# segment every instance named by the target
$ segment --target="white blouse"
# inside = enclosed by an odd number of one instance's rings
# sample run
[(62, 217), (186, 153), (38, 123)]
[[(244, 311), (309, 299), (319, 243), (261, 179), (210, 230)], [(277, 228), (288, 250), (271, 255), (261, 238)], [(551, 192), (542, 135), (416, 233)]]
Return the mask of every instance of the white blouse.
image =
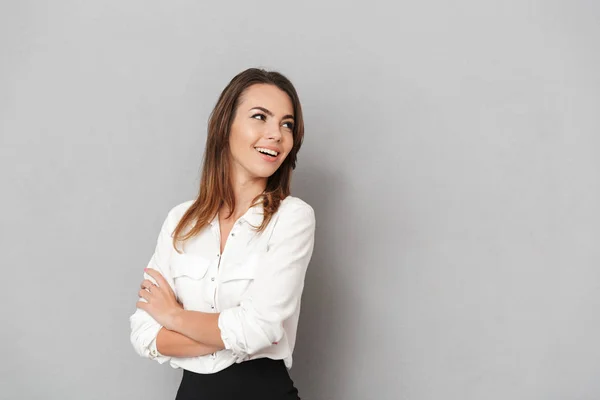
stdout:
[[(145, 311), (138, 308), (130, 318), (132, 344), (138, 354), (162, 363), (169, 361), (172, 368), (181, 368), (198, 373), (215, 373), (237, 362), (264, 357), (284, 360), (286, 367), (291, 368), (305, 274), (313, 252), (315, 225), (314, 209), (299, 198), (289, 196), (283, 201), (264, 231), (258, 234), (251, 225), (258, 227), (263, 220), (262, 205), (253, 206), (234, 224), (222, 254), (220, 254), (220, 234), (218, 217), (185, 243), (183, 254), (178, 253), (173, 247), (171, 235), (180, 219), (194, 201), (189, 201), (174, 207), (169, 213), (161, 229), (155, 252), (147, 266), (159, 271), (169, 283), (185, 309), (220, 314), (218, 322), (225, 348), (212, 354), (198, 357), (179, 358), (161, 355), (156, 348), (156, 336), (162, 327)], [(144, 278), (154, 281), (149, 275), (144, 274)]]

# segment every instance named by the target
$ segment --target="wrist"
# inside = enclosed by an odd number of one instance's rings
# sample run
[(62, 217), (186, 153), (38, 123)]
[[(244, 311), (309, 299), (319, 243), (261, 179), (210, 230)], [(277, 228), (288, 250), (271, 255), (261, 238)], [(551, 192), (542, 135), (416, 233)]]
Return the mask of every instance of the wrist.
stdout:
[(178, 328), (180, 327), (182, 319), (182, 315), (184, 311), (182, 308), (174, 308), (170, 314), (168, 320), (167, 318), (167, 323), (165, 326), (166, 329), (177, 332), (179, 331)]

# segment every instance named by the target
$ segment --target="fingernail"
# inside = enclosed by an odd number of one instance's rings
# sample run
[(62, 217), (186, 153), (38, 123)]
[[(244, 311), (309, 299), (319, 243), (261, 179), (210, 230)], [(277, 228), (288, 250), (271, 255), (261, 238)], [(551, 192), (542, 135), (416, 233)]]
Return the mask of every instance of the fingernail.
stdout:
[(149, 268), (144, 268), (144, 271), (147, 271), (148, 269)]

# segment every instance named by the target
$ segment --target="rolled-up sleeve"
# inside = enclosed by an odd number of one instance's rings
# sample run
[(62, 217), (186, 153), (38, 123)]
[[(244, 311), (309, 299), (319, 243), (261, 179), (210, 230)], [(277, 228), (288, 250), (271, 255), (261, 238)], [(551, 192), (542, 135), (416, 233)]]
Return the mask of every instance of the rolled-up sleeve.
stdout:
[[(129, 317), (131, 331), (130, 340), (137, 354), (143, 357), (153, 359), (162, 364), (169, 360), (171, 357), (161, 355), (156, 348), (156, 338), (162, 326), (152, 317), (145, 311), (137, 308), (133, 315)], [(159, 271), (173, 288), (173, 284), (168, 263), (171, 252), (173, 249), (171, 236), (168, 226), (168, 216), (161, 229), (155, 250), (147, 267)], [(144, 278), (149, 280), (156, 284), (156, 281), (144, 272)], [(146, 301), (144, 298), (139, 300)]]
[(244, 361), (254, 354), (280, 341), (284, 334), (283, 323), (299, 308), (307, 268), (313, 253), (315, 226), (314, 210), (308, 204), (304, 203), (280, 211), (269, 242), (268, 250), (259, 262), (260, 266), (251, 288), (239, 306), (224, 310), (220, 314), (218, 322), (225, 348), (231, 350), (238, 362)]

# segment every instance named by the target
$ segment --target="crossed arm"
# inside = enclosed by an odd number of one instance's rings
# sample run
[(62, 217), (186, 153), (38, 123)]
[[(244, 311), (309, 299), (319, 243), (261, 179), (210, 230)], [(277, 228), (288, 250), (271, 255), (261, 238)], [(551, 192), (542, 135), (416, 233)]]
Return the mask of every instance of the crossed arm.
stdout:
[(166, 280), (158, 271), (148, 268), (144, 271), (156, 281), (157, 285), (146, 279), (142, 282), (137, 307), (147, 312), (162, 326), (156, 338), (156, 347), (159, 353), (165, 356), (178, 357), (192, 357), (201, 356), (213, 353), (224, 348), (218, 325), (219, 314), (190, 311), (185, 310), (177, 301), (174, 293)]
[[(315, 220), (312, 208), (300, 205), (289, 208), (280, 217), (271, 237), (269, 252), (262, 258), (260, 272), (253, 281), (252, 287), (237, 307), (221, 310), (220, 314), (186, 310), (178, 303), (169, 280), (168, 270), (161, 266), (166, 265), (172, 246), (168, 229), (162, 228), (157, 247), (141, 287), (136, 312), (130, 318), (132, 328), (131, 341), (139, 355), (156, 359), (160, 363), (167, 361), (169, 357), (190, 357), (206, 355), (227, 348), (238, 361), (243, 361), (252, 355), (279, 342), (285, 335), (283, 322), (297, 310), (303, 288), (306, 269), (311, 257), (314, 241)], [(154, 354), (154, 345), (161, 355)]]
[(156, 339), (157, 350), (162, 354), (166, 356), (182, 358), (189, 357), (196, 357), (210, 354), (220, 350), (219, 348), (207, 345), (196, 341), (180, 333), (169, 330), (163, 327), (159, 332)]

